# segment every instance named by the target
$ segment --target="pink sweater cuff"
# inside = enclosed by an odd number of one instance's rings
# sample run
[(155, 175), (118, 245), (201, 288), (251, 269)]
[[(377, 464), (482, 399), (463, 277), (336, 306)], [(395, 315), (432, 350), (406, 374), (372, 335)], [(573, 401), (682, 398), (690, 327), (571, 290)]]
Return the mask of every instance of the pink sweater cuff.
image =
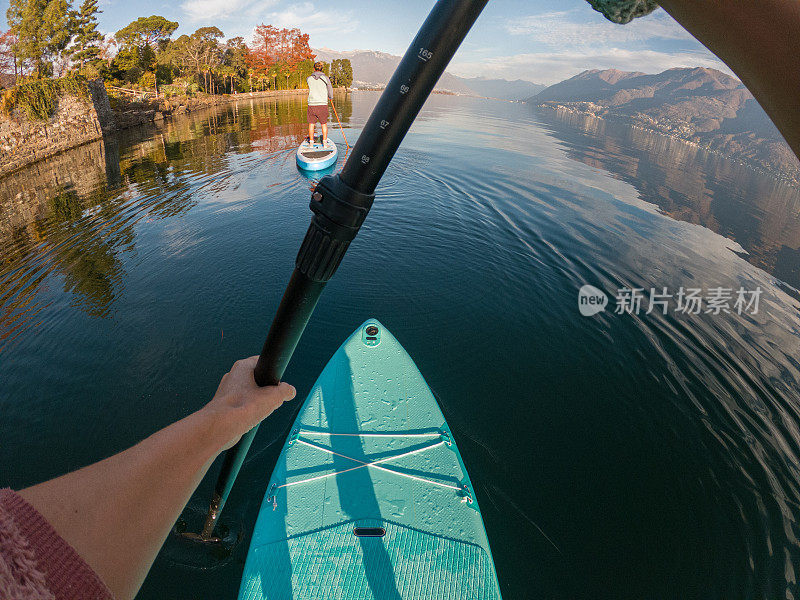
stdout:
[[(0, 489), (0, 597), (8, 591), (1, 588), (6, 585), (18, 587), (24, 598), (66, 600), (112, 600), (111, 592), (98, 576), (70, 545), (60, 536), (41, 514), (21, 497), (10, 489)], [(40, 590), (43, 584), (46, 589)]]

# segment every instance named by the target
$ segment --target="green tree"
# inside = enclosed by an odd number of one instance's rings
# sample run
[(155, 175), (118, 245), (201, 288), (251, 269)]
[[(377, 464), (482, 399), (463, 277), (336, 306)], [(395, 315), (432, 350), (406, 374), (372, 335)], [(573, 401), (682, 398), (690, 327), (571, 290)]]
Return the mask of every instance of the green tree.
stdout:
[(351, 63), (349, 59), (341, 59), (340, 64), (340, 70), (341, 80), (339, 84), (340, 86), (349, 88), (353, 82), (353, 71)]
[[(116, 33), (115, 38), (122, 48), (115, 59), (117, 72), (125, 72), (124, 79), (133, 82), (152, 82), (158, 94), (158, 80), (155, 74), (157, 70), (158, 62), (157, 50), (164, 50), (168, 45), (168, 41), (173, 32), (178, 28), (178, 23), (170, 21), (161, 16), (154, 15), (149, 17), (141, 17)], [(148, 76), (142, 79), (146, 73), (152, 73), (152, 77)]]
[(168, 65), (180, 72), (184, 71), (188, 66), (186, 54), (186, 49), (190, 41), (189, 36), (184, 34), (178, 38), (170, 41), (158, 55), (158, 59), (159, 65)]
[[(218, 27), (202, 27), (190, 35), (182, 35), (167, 46), (159, 58), (159, 62), (163, 61), (175, 65), (182, 74), (202, 79), (204, 91), (211, 91), (216, 84), (213, 76), (218, 75), (227, 78), (232, 74), (226, 71), (223, 75), (223, 66), (228, 64), (227, 57), (233, 53), (235, 48), (230, 46), (222, 47), (218, 40), (225, 35)], [(242, 38), (234, 38), (235, 41)]]
[(230, 78), (231, 86), (230, 92), (235, 92), (234, 81), (242, 81), (247, 79), (248, 75), (248, 58), (249, 50), (242, 37), (234, 37), (227, 41), (225, 48), (223, 62), (229, 69), (228, 74)]
[(53, 63), (67, 47), (73, 35), (73, 25), (67, 0), (10, 0), (7, 18), (11, 33), (18, 38), (14, 49), (15, 53), (21, 60), (30, 64), (34, 73), (38, 78), (52, 74)]
[(174, 69), (171, 64), (159, 61), (155, 70), (155, 83), (156, 87), (165, 84), (172, 84), (174, 77)]
[(149, 17), (141, 17), (116, 33), (115, 37), (120, 44), (124, 47), (134, 46), (142, 49), (146, 47), (157, 48), (160, 41), (168, 39), (180, 25), (176, 22), (172, 22), (161, 16), (154, 15)]
[(331, 63), (330, 70), (330, 77), (331, 83), (333, 87), (338, 87), (342, 86), (342, 80), (343, 76), (342, 69), (342, 60), (338, 59), (333, 59)]
[(218, 39), (224, 37), (224, 33), (217, 27), (202, 27), (195, 31), (190, 37), (191, 42), (190, 46), (190, 50), (198, 66), (198, 70), (203, 72), (204, 78), (204, 91), (207, 93), (214, 93), (214, 75), (218, 70), (222, 63), (222, 52), (220, 48)]
[(298, 84), (298, 87), (307, 88), (307, 79), (314, 71), (314, 60), (308, 59), (300, 62), (296, 67), (296, 71), (297, 75), (296, 79)]
[(100, 62), (101, 44), (104, 40), (103, 36), (97, 29), (98, 23), (96, 15), (101, 12), (98, 7), (98, 0), (84, 0), (79, 9), (73, 15), (76, 31), (70, 57), (78, 65), (78, 69), (82, 71), (85, 65), (95, 66)]
[(121, 48), (111, 62), (109, 70), (111, 76), (115, 79), (134, 83), (138, 81), (144, 73), (148, 71), (153, 55), (152, 50), (148, 47), (141, 49), (134, 46)]

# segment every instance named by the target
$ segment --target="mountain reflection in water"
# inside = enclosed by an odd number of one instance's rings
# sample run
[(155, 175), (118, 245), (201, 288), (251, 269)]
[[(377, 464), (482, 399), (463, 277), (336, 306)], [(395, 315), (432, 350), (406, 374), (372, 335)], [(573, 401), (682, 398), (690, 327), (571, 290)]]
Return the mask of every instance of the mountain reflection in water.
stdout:
[(556, 138), (563, 141), (568, 156), (591, 167), (605, 170), (634, 186), (644, 201), (654, 204), (665, 214), (675, 219), (703, 226), (734, 241), (744, 249), (743, 257), (794, 288), (788, 291), (797, 297), (800, 286), (800, 188), (758, 171), (751, 166), (727, 159), (684, 141), (612, 121), (575, 113), (559, 113), (541, 109), (537, 115)]

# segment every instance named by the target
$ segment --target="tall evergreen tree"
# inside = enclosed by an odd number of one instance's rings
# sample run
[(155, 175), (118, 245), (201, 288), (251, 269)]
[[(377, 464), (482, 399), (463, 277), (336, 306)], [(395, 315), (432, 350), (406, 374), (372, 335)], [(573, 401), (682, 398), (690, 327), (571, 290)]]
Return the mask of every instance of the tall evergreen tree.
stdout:
[(341, 59), (340, 64), (340, 71), (341, 79), (339, 84), (344, 87), (350, 87), (353, 82), (353, 71), (351, 63), (349, 59)]
[(333, 87), (337, 87), (341, 84), (339, 82), (341, 78), (340, 71), (340, 59), (332, 59), (330, 67), (330, 80)]
[(353, 78), (352, 67), (349, 59), (334, 59), (331, 64), (331, 82), (336, 87), (348, 87), (352, 84)]
[(96, 15), (101, 12), (98, 7), (98, 0), (84, 0), (79, 10), (74, 13), (75, 36), (70, 55), (72, 60), (77, 64), (80, 70), (86, 65), (95, 65), (100, 62), (99, 56), (101, 52), (100, 46), (104, 39), (103, 35), (97, 30), (98, 23)]

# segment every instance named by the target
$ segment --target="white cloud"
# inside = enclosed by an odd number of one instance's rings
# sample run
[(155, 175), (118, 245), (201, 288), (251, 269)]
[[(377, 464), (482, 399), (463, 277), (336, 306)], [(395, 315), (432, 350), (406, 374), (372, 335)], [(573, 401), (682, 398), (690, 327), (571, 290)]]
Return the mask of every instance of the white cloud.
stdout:
[(351, 12), (339, 9), (327, 10), (318, 9), (310, 2), (295, 3), (283, 10), (267, 14), (265, 22), (278, 27), (299, 28), (304, 32), (311, 34), (330, 33), (334, 32), (340, 34), (355, 32), (359, 24)]
[(228, 20), (239, 19), (244, 16), (253, 17), (262, 9), (275, 4), (277, 0), (187, 0), (179, 6), (192, 21), (202, 21), (212, 19)]
[[(483, 58), (472, 52), (462, 53), (463, 59), (457, 57), (450, 71), (467, 77), (476, 75), (509, 79), (522, 78), (545, 84), (556, 83), (588, 69), (615, 69), (656, 73), (673, 67), (696, 66), (715, 68), (730, 74), (730, 69), (704, 48), (685, 30), (665, 12), (661, 11), (623, 26), (614, 24), (595, 14), (588, 15), (582, 10), (555, 11), (509, 19), (504, 24), (504, 28), (518, 46), (521, 41), (530, 51), (518, 54)], [(652, 49), (654, 40), (660, 42), (657, 50)]]
[(692, 39), (690, 34), (665, 13), (657, 13), (648, 17), (635, 20), (629, 24), (622, 26), (609, 22), (601, 17), (593, 22), (585, 22), (585, 15), (581, 11), (582, 22), (574, 21), (570, 17), (575, 11), (559, 11), (521, 17), (506, 22), (505, 28), (511, 35), (526, 36), (533, 41), (557, 47), (572, 46), (601, 46), (639, 42), (655, 39), (682, 40)]
[(358, 31), (359, 22), (355, 18), (353, 12), (339, 9), (317, 8), (314, 2), (289, 2), (285, 3), (280, 0), (185, 0), (179, 5), (190, 21), (196, 24), (206, 24), (217, 22), (229, 38), (235, 36), (241, 36), (252, 42), (255, 26), (262, 24), (270, 24), (277, 27), (296, 28), (311, 35), (313, 45), (317, 36), (329, 34), (341, 35)]
[(683, 52), (670, 53), (647, 50), (631, 50), (615, 48), (608, 48), (592, 53), (576, 50), (557, 52), (526, 53), (517, 55), (488, 58), (473, 62), (464, 62), (456, 60), (449, 69), (454, 74), (471, 77), (478, 76), (512, 79), (521, 78), (544, 84), (553, 84), (573, 76), (587, 69), (605, 69), (614, 68), (627, 71), (642, 71), (648, 73), (657, 73), (673, 67), (697, 66), (714, 68), (732, 74), (724, 64), (709, 53)]

